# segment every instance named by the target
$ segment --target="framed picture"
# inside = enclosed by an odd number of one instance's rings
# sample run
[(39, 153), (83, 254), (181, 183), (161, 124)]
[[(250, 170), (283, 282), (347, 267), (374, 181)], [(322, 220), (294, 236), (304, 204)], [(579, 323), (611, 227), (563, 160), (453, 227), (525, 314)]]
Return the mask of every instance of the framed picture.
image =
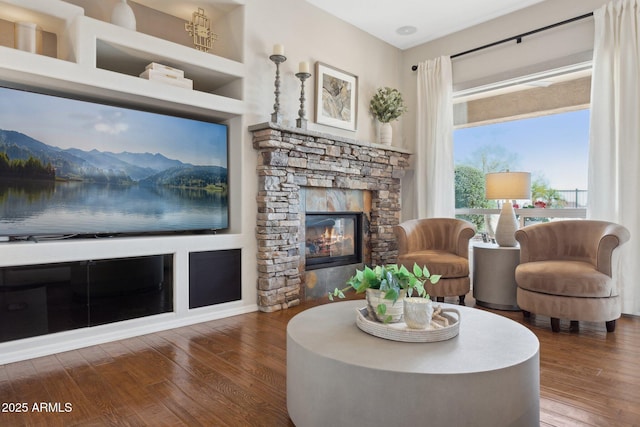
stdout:
[(322, 63), (316, 61), (315, 119), (316, 123), (354, 131), (356, 130), (357, 108), (358, 80), (357, 76), (337, 69)]

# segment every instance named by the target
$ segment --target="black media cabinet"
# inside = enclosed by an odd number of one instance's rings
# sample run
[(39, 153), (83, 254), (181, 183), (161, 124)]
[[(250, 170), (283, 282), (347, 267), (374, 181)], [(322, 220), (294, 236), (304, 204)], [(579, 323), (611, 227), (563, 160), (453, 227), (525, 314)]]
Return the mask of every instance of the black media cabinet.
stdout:
[(93, 260), (0, 268), (0, 342), (8, 341), (115, 322), (173, 311), (173, 255), (155, 255), (117, 259)]

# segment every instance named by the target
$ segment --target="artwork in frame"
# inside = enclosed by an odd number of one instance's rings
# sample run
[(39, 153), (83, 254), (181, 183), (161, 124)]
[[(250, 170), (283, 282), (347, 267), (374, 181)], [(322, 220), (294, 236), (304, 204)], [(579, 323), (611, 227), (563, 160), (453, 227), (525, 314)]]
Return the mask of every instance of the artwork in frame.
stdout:
[(357, 76), (324, 64), (320, 62), (316, 62), (316, 85), (315, 98), (316, 102), (315, 113), (315, 117), (316, 123), (354, 131), (356, 130), (357, 108), (358, 80)]

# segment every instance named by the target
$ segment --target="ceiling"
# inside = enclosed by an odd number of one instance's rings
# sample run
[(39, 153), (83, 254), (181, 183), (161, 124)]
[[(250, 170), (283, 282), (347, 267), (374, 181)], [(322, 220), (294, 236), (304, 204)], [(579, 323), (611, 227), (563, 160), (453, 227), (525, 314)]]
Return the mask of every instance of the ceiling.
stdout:
[[(546, 0), (304, 0), (309, 3), (398, 48), (404, 50), (527, 7)], [(245, 0), (135, 0), (136, 2), (185, 19), (190, 19), (192, 13), (204, 4), (211, 3), (221, 10), (232, 9)], [(405, 31), (409, 27), (414, 27), (416, 32)]]
[(309, 3), (400, 49), (407, 49), (415, 46), (490, 20), (540, 2), (545, 0), (383, 0), (305, 0)]

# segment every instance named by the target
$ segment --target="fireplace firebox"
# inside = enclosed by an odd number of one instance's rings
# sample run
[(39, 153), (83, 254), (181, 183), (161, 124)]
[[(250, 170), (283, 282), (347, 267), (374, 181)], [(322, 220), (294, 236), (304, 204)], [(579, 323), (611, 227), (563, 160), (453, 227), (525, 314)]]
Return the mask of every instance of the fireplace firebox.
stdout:
[(362, 262), (362, 213), (352, 212), (306, 212), (305, 217), (305, 254), (307, 270), (353, 264)]

